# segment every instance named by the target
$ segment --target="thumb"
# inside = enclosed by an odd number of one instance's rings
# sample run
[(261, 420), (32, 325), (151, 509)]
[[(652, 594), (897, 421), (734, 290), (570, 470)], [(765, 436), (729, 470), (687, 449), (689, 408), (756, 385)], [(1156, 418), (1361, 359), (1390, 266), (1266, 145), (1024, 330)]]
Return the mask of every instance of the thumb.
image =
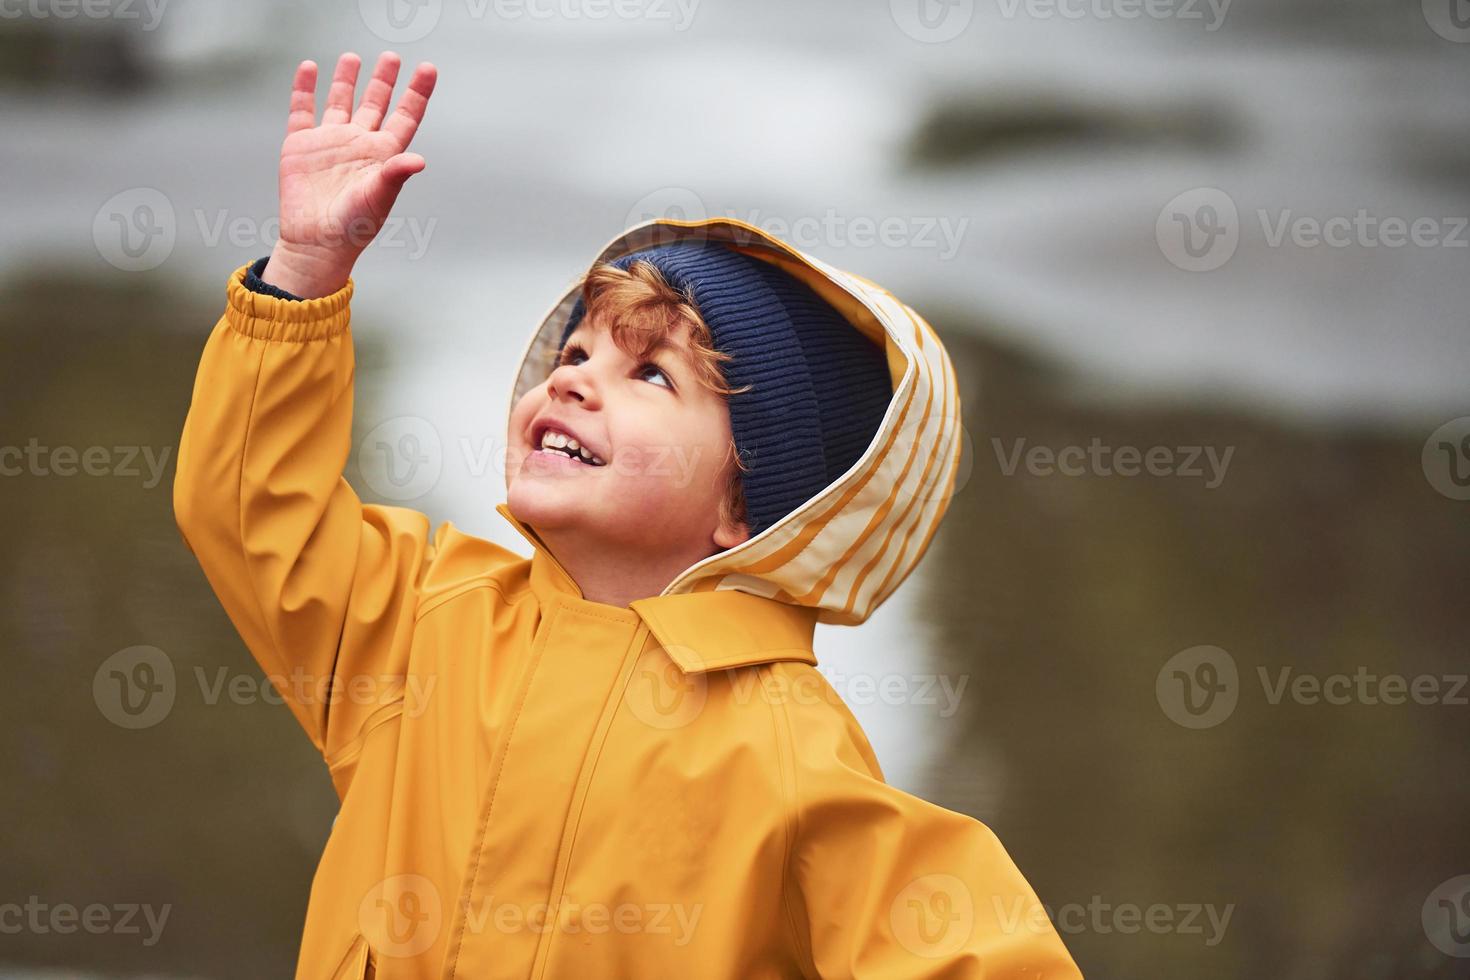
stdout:
[(390, 184), (401, 185), (411, 176), (423, 170), (427, 164), (422, 156), (416, 153), (401, 153), (390, 158), (384, 163), (381, 173), (384, 180)]

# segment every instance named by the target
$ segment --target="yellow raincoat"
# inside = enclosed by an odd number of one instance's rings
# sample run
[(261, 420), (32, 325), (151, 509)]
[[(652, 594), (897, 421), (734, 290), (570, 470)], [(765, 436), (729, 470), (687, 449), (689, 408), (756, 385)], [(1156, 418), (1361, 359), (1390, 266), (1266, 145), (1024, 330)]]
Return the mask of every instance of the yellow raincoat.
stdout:
[[(960, 458), (960, 408), (952, 366), (935, 333), (918, 315), (876, 284), (828, 266), (739, 221), (654, 221), (621, 234), (597, 257), (602, 261), (661, 242), (699, 238), (729, 242), (802, 278), (887, 351), (894, 395), (881, 428), (863, 457), (837, 482), (757, 537), (688, 568), (660, 594), (619, 607), (587, 600), (532, 529), (496, 507), (532, 547), (530, 559), (403, 507), (364, 505), (342, 475), (351, 449), (354, 365), (349, 306), (354, 287), (299, 303), (248, 291), (242, 266), (227, 283), (227, 305), (205, 346), (180, 447), (173, 505), (181, 532), (238, 631), (323, 756), (342, 802), (312, 885), (297, 978), (681, 978), (1072, 978), (1080, 975), (1027, 882), (987, 826), (888, 786), (863, 731), (814, 664), (814, 624), (860, 624), (913, 570), (945, 512)], [(511, 401), (543, 379), (576, 293), (569, 289), (536, 330), (517, 376)]]

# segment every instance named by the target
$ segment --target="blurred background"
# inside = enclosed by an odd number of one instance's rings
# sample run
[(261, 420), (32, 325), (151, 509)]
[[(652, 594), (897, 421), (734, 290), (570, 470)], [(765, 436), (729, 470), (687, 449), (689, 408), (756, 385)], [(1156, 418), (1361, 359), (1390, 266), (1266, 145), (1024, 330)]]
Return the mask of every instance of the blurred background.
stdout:
[[(938, 0), (347, 0), (307, 4), (210, 0), (14, 0), (0, 8), (0, 481), (3, 684), (0, 977), (254, 978), (291, 975), (312, 874), (336, 809), (326, 769), (252, 662), (178, 535), (170, 509), (174, 456), (203, 342), (223, 308), (226, 277), (275, 241), (276, 169), (294, 63), (391, 50), (439, 65), (440, 84), (413, 148), (429, 161), (356, 269), (357, 445), (347, 475), (364, 499), (407, 505), (526, 554), (525, 542), (495, 514), (512, 377), (533, 327), (603, 245), (627, 226), (652, 217), (737, 216), (892, 290), (936, 325), (961, 373), (969, 449), (949, 515), (921, 567), (865, 626), (818, 629), (821, 666), (867, 729), (890, 783), (990, 824), (1024, 871), (1089, 979), (1470, 977), (1470, 313), (1470, 9), (1465, 0)], [(409, 497), (370, 458), (372, 430), (420, 419), (437, 438), (438, 478)], [(160, 651), (172, 674), (164, 709), (130, 716), (106, 690), (107, 661), (140, 646)], [(96, 927), (55, 928), (48, 911), (68, 907)]]

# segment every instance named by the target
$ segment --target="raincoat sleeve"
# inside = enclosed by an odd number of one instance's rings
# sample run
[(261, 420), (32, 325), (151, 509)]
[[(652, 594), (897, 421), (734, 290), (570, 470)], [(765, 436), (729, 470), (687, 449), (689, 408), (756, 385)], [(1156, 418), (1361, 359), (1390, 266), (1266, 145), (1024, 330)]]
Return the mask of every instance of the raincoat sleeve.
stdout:
[(370, 720), (401, 704), (417, 592), (432, 551), (427, 516), (405, 508), (364, 505), (342, 475), (351, 448), (354, 360), (349, 322), (353, 280), (332, 295), (297, 302), (247, 290), (244, 266), (228, 282), (226, 308), (205, 343), (178, 452), (173, 501), (178, 528), (240, 636), (327, 761), (350, 751)]
[(788, 885), (788, 906), (800, 955), (813, 975), (821, 978), (987, 980), (1069, 980), (1082, 977), (1038, 898), (992, 831), (980, 822), (886, 785), (862, 729), (834, 693), (830, 698), (788, 699), (795, 799)]

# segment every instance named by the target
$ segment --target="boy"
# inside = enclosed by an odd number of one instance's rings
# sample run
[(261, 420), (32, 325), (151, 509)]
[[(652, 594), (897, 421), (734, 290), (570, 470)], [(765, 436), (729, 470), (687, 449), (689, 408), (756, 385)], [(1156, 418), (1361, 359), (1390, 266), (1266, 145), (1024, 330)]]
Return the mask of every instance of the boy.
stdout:
[(320, 126), (314, 120), (315, 65), (298, 68), (281, 168), (282, 237), (272, 253), (230, 277), (227, 307), (205, 346), (180, 449), (174, 496), (178, 525), (230, 617), (325, 759), (342, 803), (311, 889), (298, 978), (883, 977), (1071, 978), (1080, 975), (1025, 880), (985, 826), (887, 786), (862, 730), (814, 665), (815, 623), (861, 624), (917, 564), (947, 505), (959, 457), (959, 408), (949, 359), (929, 325), (880, 287), (815, 261), (740, 221), (652, 222), (620, 235), (537, 329), (516, 379), (508, 436), (507, 503), (496, 508), (532, 546), (530, 559), (404, 508), (362, 504), (344, 478), (352, 420), (351, 265), (372, 235), (332, 236), (332, 228), (379, 228), (421, 157), (406, 152), (436, 80), (433, 66), (420, 64), (394, 116), (383, 122), (399, 59), (384, 54), (355, 114), (356, 55), (342, 56)]

